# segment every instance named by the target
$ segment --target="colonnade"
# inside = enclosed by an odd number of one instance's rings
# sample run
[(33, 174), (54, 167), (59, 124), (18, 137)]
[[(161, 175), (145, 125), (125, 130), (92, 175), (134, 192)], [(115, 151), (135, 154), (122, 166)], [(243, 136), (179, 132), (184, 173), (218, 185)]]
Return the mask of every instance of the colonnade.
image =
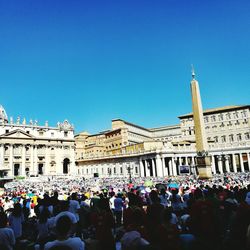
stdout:
[[(145, 156), (140, 158), (140, 172), (142, 177), (152, 176), (152, 177), (175, 176), (180, 174), (179, 166), (189, 166), (190, 173), (196, 174), (195, 162), (196, 154), (184, 155), (175, 154), (173, 155), (163, 155), (157, 154), (152, 156)], [(220, 153), (216, 153), (210, 154), (211, 158), (211, 166), (213, 174), (218, 174), (234, 172), (243, 172), (250, 171), (250, 152), (243, 151), (239, 153), (229, 152), (225, 154)]]

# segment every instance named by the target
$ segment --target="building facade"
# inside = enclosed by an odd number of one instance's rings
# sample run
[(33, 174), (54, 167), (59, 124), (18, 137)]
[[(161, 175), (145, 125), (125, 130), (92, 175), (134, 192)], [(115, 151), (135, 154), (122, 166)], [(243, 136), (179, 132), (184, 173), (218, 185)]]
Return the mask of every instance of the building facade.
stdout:
[[(90, 177), (97, 173), (100, 177), (115, 176), (128, 176), (132, 172), (132, 176), (153, 176), (158, 177), (182, 174), (184, 167), (188, 166), (189, 172), (196, 173), (196, 158), (195, 135), (193, 113), (179, 116), (180, 122), (178, 125), (149, 129), (118, 119), (112, 120), (112, 124), (111, 129), (95, 135), (90, 135), (85, 132), (75, 136), (76, 144), (76, 150), (77, 174)], [(212, 173), (243, 172), (250, 170), (250, 105), (243, 106), (230, 106), (206, 110), (203, 112), (205, 127), (210, 155), (212, 164)]]
[(6, 176), (10, 177), (17, 176), (27, 176), (50, 175), (75, 174), (74, 130), (72, 125), (66, 120), (62, 123), (58, 123), (56, 127), (50, 127), (47, 121), (44, 126), (38, 125), (37, 121), (30, 120), (27, 124), (25, 117), (21, 122), (19, 116), (14, 123), (13, 117), (9, 119), (3, 107), (0, 105), (0, 172), (1, 176)]

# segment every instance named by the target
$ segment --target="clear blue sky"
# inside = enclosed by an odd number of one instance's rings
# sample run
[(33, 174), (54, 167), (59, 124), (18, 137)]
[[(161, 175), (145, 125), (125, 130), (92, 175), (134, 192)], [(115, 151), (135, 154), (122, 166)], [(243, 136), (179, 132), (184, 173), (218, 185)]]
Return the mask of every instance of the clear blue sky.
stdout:
[(1, 0), (0, 8), (0, 102), (5, 108), (9, 116), (37, 119), (41, 125), (48, 119), (50, 125), (56, 125), (57, 121), (67, 119), (74, 124), (77, 132), (85, 130), (93, 133), (110, 128), (112, 118), (121, 118), (145, 127), (154, 127), (179, 123), (177, 116), (191, 111), (191, 99), (189, 82), (191, 78), (190, 63), (194, 64), (202, 95), (204, 109), (227, 105), (250, 104), (250, 1), (220, 0), (115, 0), (111, 1), (107, 0), (24, 0)]

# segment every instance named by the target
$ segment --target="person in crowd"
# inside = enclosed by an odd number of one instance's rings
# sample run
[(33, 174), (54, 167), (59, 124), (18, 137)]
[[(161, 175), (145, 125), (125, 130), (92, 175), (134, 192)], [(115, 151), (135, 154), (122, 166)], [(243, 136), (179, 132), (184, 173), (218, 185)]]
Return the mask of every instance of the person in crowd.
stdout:
[(12, 229), (8, 227), (7, 226), (8, 221), (6, 213), (3, 211), (1, 211), (0, 214), (0, 249), (3, 250), (13, 250), (13, 248), (15, 244), (15, 238), (14, 234), (13, 229)]
[(116, 222), (116, 226), (121, 226), (122, 222), (122, 218), (123, 206), (124, 202), (122, 198), (122, 193), (118, 193), (116, 198), (114, 200), (114, 211)]
[(37, 222), (36, 227), (38, 233), (37, 237), (37, 241), (41, 243), (46, 241), (48, 238), (50, 234), (50, 226), (49, 221), (50, 213), (46, 207), (44, 207), (40, 214), (39, 218)]
[(68, 211), (74, 214), (78, 223), (79, 220), (79, 215), (80, 205), (78, 199), (77, 194), (75, 191), (73, 194), (72, 192), (71, 199), (69, 201), (69, 207)]
[(76, 215), (69, 211), (68, 212), (69, 208), (69, 201), (62, 201), (61, 204), (60, 209), (61, 207), (61, 212), (56, 215), (54, 221), (54, 225), (56, 225), (58, 220), (59, 220), (60, 217), (64, 216), (68, 216), (71, 221), (71, 226), (72, 224), (71, 231), (71, 235), (74, 235), (75, 231), (76, 233), (77, 225), (77, 220)]
[(180, 232), (176, 224), (171, 224), (172, 213), (171, 209), (167, 208), (165, 208), (163, 212), (162, 221), (157, 227), (156, 230), (156, 240), (154, 244), (158, 249), (162, 250), (166, 249), (171, 250), (178, 250), (180, 249), (180, 245), (179, 234)]
[(150, 193), (149, 197), (150, 199), (150, 203), (147, 207), (147, 212), (146, 210), (147, 218), (146, 225), (149, 236), (149, 240), (151, 244), (156, 244), (157, 238), (157, 231), (154, 229), (158, 228), (162, 221), (163, 212), (164, 210), (164, 206), (160, 204), (160, 199), (156, 190), (152, 190)]
[(99, 207), (98, 211), (93, 211), (91, 216), (92, 220), (92, 225), (94, 225), (96, 232), (96, 237), (95, 237), (98, 242), (99, 248), (100, 250), (104, 250), (108, 249), (113, 250), (115, 249), (115, 244), (114, 235), (112, 234), (112, 230), (114, 227), (114, 223), (115, 225), (113, 214), (110, 208), (109, 201), (109, 199), (101, 196), (100, 198)]
[(21, 205), (20, 203), (16, 203), (15, 205), (14, 203), (14, 207), (12, 212), (9, 216), (9, 219), (8, 217), (10, 227), (13, 229), (14, 233), (16, 239), (19, 239), (22, 235), (22, 224), (24, 221), (24, 217)]
[(78, 237), (70, 237), (71, 227), (72, 229), (72, 224), (71, 220), (67, 215), (63, 215), (58, 219), (56, 224), (57, 238), (55, 241), (49, 242), (45, 244), (44, 249), (44, 250), (59, 249), (68, 249), (66, 248), (73, 250), (85, 250), (85, 245), (83, 241)]

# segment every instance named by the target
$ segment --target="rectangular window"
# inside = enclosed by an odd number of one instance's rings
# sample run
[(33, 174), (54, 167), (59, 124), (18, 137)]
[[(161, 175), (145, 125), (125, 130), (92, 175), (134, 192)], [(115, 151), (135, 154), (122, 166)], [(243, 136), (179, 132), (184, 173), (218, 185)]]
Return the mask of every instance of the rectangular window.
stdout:
[(229, 141), (232, 142), (234, 141), (234, 137), (231, 133), (231, 135), (229, 135)]
[(226, 141), (226, 136), (222, 136), (221, 139), (221, 140), (224, 144)]
[(135, 173), (138, 174), (138, 167), (136, 165), (135, 169)]
[(250, 139), (250, 134), (249, 133), (245, 133), (245, 139), (248, 140)]
[(237, 140), (240, 141), (242, 140), (242, 138), (241, 134), (237, 134)]

